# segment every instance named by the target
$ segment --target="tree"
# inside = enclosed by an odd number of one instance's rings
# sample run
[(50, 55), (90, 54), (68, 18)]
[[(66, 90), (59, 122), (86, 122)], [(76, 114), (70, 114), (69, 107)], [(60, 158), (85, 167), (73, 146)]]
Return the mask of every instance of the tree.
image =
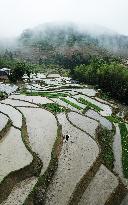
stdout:
[(14, 70), (13, 68), (9, 77), (9, 80), (13, 82), (16, 82), (22, 80), (23, 75), (25, 74), (25, 63), (21, 62), (17, 62), (15, 65)]

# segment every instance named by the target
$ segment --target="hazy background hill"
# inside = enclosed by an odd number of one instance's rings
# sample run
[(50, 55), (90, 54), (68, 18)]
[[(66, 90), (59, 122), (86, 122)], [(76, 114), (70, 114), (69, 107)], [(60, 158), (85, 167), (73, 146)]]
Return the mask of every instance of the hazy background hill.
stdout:
[[(59, 52), (64, 53), (71, 50), (71, 49), (78, 50), (81, 52), (85, 52), (90, 55), (99, 55), (106, 50), (120, 56), (127, 57), (128, 55), (128, 36), (121, 35), (106, 28), (98, 26), (93, 26), (91, 25), (87, 27), (88, 26), (78, 26), (74, 24), (54, 24), (51, 23), (47, 24), (41, 25), (35, 28), (26, 30), (22, 33), (19, 39), (19, 42), (24, 46), (29, 48), (29, 52), (35, 48), (35, 51), (41, 53), (45, 53), (45, 51), (50, 52), (50, 54), (53, 52)], [(34, 55), (33, 51), (32, 54)]]
[[(89, 26), (82, 25), (78, 25), (71, 23), (50, 23), (46, 24), (40, 25), (32, 29), (28, 29), (23, 31), (22, 33), (17, 39), (8, 41), (3, 40), (0, 44), (1, 50), (5, 56), (10, 55), (11, 50), (13, 58), (18, 59), (25, 60), (32, 63), (47, 64), (61, 64), (62, 60), (67, 61), (64, 67), (68, 67), (68, 64), (71, 64), (70, 60), (73, 56), (74, 60), (75, 60), (77, 54), (77, 60), (80, 59), (80, 64), (87, 61), (93, 56), (106, 58), (107, 57), (109, 58), (115, 56), (119, 56), (123, 58), (128, 58), (128, 36), (121, 35), (104, 27), (99, 26), (95, 25), (87, 25)], [(6, 47), (8, 50), (7, 52)]]

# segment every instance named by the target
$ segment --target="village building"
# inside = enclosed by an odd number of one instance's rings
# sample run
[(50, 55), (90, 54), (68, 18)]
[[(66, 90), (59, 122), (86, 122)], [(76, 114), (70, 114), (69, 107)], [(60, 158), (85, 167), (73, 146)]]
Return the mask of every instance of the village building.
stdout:
[(4, 82), (8, 80), (8, 76), (10, 75), (11, 69), (7, 68), (4, 68), (0, 69), (0, 81), (3, 81)]

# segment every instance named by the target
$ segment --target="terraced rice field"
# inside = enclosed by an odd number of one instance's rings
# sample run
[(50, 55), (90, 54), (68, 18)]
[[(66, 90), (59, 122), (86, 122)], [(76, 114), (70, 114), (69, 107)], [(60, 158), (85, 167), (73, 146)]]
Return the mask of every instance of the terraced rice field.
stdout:
[(103, 205), (105, 204), (117, 187), (119, 183), (118, 179), (103, 165), (101, 165), (101, 166), (93, 179), (83, 195), (79, 203), (77, 204), (82, 205), (99, 205), (97, 204)]
[(0, 131), (2, 131), (6, 125), (8, 121), (8, 117), (5, 115), (1, 113), (0, 114)]
[(70, 124), (66, 118), (65, 114), (60, 114), (57, 116), (59, 121), (62, 126), (62, 131), (63, 135), (70, 135), (69, 141), (68, 144), (64, 142), (64, 145), (62, 149), (60, 157), (57, 171), (50, 186), (48, 191), (46, 200), (46, 204), (60, 204), (64, 205), (67, 204), (77, 184), (85, 173), (86, 173), (95, 161), (98, 156), (99, 152), (99, 149), (96, 143), (88, 135), (74, 127)]
[(43, 104), (52, 103), (52, 101), (45, 97), (37, 96), (32, 96), (18, 95), (12, 95), (8, 98), (20, 100), (32, 103), (37, 104)]
[(42, 172), (45, 172), (47, 167), (49, 163), (51, 158), (51, 154), (52, 148), (56, 138), (57, 134), (57, 123), (55, 117), (49, 112), (40, 108), (25, 108), (21, 107), (20, 110), (24, 115), (26, 119), (27, 129), (28, 129), (29, 141), (33, 151), (37, 153), (42, 161), (43, 163), (43, 168)]
[(64, 107), (73, 111), (79, 112), (79, 110), (71, 105), (62, 100), (58, 98), (51, 99), (54, 100), (52, 101), (59, 105)]
[(102, 116), (98, 113), (93, 110), (89, 110), (86, 112), (86, 116), (87, 116), (93, 119), (98, 120), (101, 125), (109, 130), (112, 130), (112, 123), (108, 120)]
[(3, 100), (2, 103), (14, 106), (15, 107), (38, 107), (38, 106), (32, 103), (27, 102), (18, 100), (13, 99), (15, 100), (13, 100), (8, 98), (8, 99)]
[[(3, 129), (0, 145), (0, 205), (32, 205), (36, 204), (47, 205), (107, 205), (127, 204), (127, 197), (124, 184), (128, 187), (128, 179), (125, 179), (123, 174), (122, 153), (121, 135), (118, 124), (113, 123), (108, 120), (106, 116), (111, 116), (113, 104), (96, 97), (97, 90), (76, 84), (70, 84), (63, 82), (61, 77), (54, 79), (44, 79), (49, 85), (43, 86), (36, 84), (26, 84), (26, 88), (38, 93), (38, 96), (22, 95), (14, 93), (4, 100), (0, 101), (0, 134)], [(112, 162), (114, 166), (109, 168), (102, 156), (105, 153), (104, 159), (114, 159)], [(40, 92), (46, 91), (50, 94), (45, 97), (41, 97)], [(80, 97), (91, 103), (87, 105), (79, 101)], [(98, 136), (104, 136), (104, 130), (106, 134), (101, 144)], [(48, 109), (48, 104), (52, 102), (50, 112)], [(51, 98), (53, 93), (56, 93), (56, 97)], [(52, 106), (54, 102), (58, 107)], [(67, 92), (68, 96), (63, 95)]]
[(77, 96), (73, 96), (77, 99), (82, 98), (95, 105), (102, 109), (102, 111), (100, 111), (100, 114), (104, 116), (107, 116), (112, 114), (112, 108), (108, 105), (95, 100), (95, 99), (87, 97), (89, 96), (81, 95), (75, 95)]
[(73, 125), (74, 125), (81, 129), (90, 135), (95, 138), (95, 136), (96, 130), (99, 124), (97, 121), (87, 117), (74, 112), (70, 112), (69, 114), (68, 112), (68, 118)]
[(34, 177), (21, 181), (23, 182), (17, 184), (13, 189), (10, 194), (7, 200), (6, 200), (2, 203), (0, 204), (3, 205), (22, 205), (27, 197), (34, 187), (37, 182), (38, 178)]
[(33, 157), (32, 156), (28, 151), (23, 143), (21, 136), (21, 132), (17, 129), (13, 127), (11, 127), (10, 131), (0, 144), (0, 182), (11, 172), (19, 169), (24, 167), (28, 165), (32, 162)]
[(90, 97), (94, 97), (96, 95), (97, 91), (93, 89), (84, 88), (82, 89), (76, 89), (76, 91), (84, 95), (86, 95)]
[(21, 128), (22, 124), (22, 114), (17, 110), (13, 107), (9, 105), (3, 104), (0, 103), (0, 112), (2, 112), (7, 115), (8, 115), (12, 122), (15, 127), (20, 128)]

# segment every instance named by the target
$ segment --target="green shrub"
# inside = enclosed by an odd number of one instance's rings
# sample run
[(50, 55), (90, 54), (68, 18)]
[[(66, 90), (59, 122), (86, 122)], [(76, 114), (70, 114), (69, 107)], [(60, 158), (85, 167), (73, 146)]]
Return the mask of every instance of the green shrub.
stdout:
[(74, 103), (69, 100), (64, 98), (60, 98), (60, 99), (68, 104), (69, 104), (73, 107), (74, 107), (79, 110), (83, 109), (78, 105)]
[(49, 103), (41, 106), (43, 107), (43, 108), (48, 110), (54, 113), (60, 113), (65, 111), (65, 108), (62, 107), (57, 104), (53, 103)]
[(65, 93), (57, 93), (43, 92), (26, 92), (26, 95), (31, 96), (39, 96), (51, 98), (65, 97), (66, 97), (69, 95)]
[(4, 92), (0, 92), (0, 98), (1, 100), (7, 97), (7, 94)]

